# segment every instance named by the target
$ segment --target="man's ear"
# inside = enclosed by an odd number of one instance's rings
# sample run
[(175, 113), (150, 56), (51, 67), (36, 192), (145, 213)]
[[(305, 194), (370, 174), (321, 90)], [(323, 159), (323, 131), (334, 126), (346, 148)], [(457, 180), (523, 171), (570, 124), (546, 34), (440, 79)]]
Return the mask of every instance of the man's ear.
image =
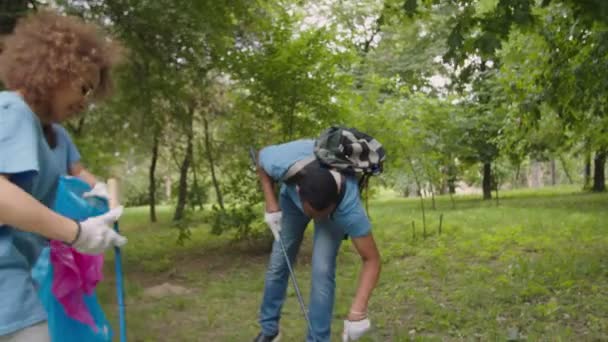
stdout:
[(300, 193), (300, 189), (299, 185), (296, 185), (295, 187), (298, 194)]

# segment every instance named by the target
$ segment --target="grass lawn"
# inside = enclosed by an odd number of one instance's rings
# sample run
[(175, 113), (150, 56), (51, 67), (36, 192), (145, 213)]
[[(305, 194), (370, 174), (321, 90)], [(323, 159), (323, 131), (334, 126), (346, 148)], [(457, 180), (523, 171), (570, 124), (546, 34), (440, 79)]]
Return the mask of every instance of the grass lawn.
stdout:
[[(423, 239), (420, 201), (415, 199), (382, 198), (370, 202), (370, 214), (383, 260), (381, 279), (370, 304), (369, 313), (375, 329), (362, 341), (497, 341), (516, 340), (541, 341), (608, 341), (608, 194), (583, 194), (572, 186), (534, 190), (503, 192), (498, 208), (495, 201), (484, 202), (474, 197), (457, 197), (455, 209), (448, 197), (437, 197), (437, 210), (431, 210), (427, 199), (427, 238)], [(129, 239), (124, 255), (127, 297), (128, 332), (131, 341), (251, 341), (258, 331), (257, 318), (268, 252), (267, 243), (231, 243), (228, 238), (211, 235), (206, 225), (192, 229), (192, 238), (181, 247), (176, 244), (177, 231), (170, 228), (171, 208), (159, 208), (159, 223), (149, 225), (146, 207), (126, 210), (121, 227)], [(349, 241), (343, 245), (338, 261), (336, 303), (332, 328), (334, 340), (339, 341), (344, 317), (354, 294), (360, 262)], [(283, 341), (304, 341), (305, 325), (294, 291), (290, 285), (281, 323)], [(99, 296), (118, 333), (112, 257), (109, 253), (105, 270), (106, 280), (100, 285)], [(298, 279), (306, 299), (310, 287), (311, 231), (309, 231), (296, 266)], [(190, 289), (188, 293), (156, 298), (145, 295), (143, 289), (166, 282)], [(442, 235), (438, 234), (439, 214), (443, 214)], [(411, 229), (413, 220), (417, 231), (415, 240)]]

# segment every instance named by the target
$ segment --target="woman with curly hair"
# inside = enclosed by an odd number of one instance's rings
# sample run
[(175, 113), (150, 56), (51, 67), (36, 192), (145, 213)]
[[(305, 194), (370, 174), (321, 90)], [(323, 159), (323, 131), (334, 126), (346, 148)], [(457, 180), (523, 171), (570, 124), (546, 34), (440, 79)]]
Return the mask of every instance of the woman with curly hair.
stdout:
[(13, 34), (5, 38), (3, 51), (0, 57), (0, 79), (10, 91), (0, 92), (0, 341), (49, 341), (46, 313), (38, 298), (29, 272), (41, 250), (50, 239), (62, 241), (87, 254), (100, 254), (109, 247), (125, 245), (126, 239), (111, 229), (111, 224), (123, 213), (120, 207), (104, 215), (77, 222), (57, 214), (51, 210), (61, 169), (52, 151), (53, 135), (48, 133), (53, 124), (60, 123), (85, 110), (92, 100), (104, 98), (110, 90), (110, 72), (116, 61), (117, 45), (93, 26), (77, 18), (49, 12), (39, 12), (22, 19), (17, 25)]

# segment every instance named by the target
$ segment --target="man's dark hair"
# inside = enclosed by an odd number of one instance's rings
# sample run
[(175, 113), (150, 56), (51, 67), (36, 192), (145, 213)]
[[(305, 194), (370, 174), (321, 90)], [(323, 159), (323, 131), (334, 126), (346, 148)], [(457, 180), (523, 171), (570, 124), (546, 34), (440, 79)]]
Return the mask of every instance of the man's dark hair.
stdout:
[(297, 179), (296, 183), (299, 187), (299, 195), (301, 200), (309, 203), (311, 207), (317, 210), (322, 210), (327, 208), (333, 204), (337, 203), (339, 196), (336, 181), (329, 169), (326, 168), (315, 163), (301, 171), (301, 176)]

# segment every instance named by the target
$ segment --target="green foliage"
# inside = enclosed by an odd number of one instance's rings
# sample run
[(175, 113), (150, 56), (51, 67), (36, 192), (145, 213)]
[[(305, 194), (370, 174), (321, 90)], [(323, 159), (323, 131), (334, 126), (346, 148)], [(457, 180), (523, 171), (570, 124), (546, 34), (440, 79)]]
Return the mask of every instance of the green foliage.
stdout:
[(347, 80), (344, 75), (338, 75), (338, 66), (344, 63), (345, 54), (334, 51), (329, 47), (332, 42), (331, 33), (325, 30), (310, 30), (294, 33), (292, 20), (285, 17), (279, 17), (280, 23), (267, 33), (268, 37), (261, 45), (252, 51), (246, 50), (240, 52), (240, 64), (235, 66), (237, 75), (242, 79), (243, 90), (241, 99), (245, 110), (255, 113), (254, 119), (263, 125), (265, 135), (269, 133), (283, 141), (304, 136), (315, 136), (321, 129), (329, 124), (342, 121), (342, 109), (336, 101), (337, 92)]
[(267, 230), (263, 222), (259, 221), (259, 210), (250, 206), (236, 207), (230, 207), (223, 210), (214, 205), (212, 211), (210, 223), (212, 228), (211, 233), (218, 235), (232, 232), (232, 236), (235, 241), (239, 241), (249, 239), (254, 239), (267, 234), (264, 234)]
[[(236, 172), (226, 180), (224, 187), (224, 193), (228, 204), (223, 210), (217, 205), (213, 205), (212, 210), (207, 219), (212, 228), (211, 232), (216, 235), (231, 233), (232, 238), (236, 241), (256, 239), (262, 236), (267, 236), (267, 228), (260, 218), (263, 211), (258, 204), (262, 199), (262, 195), (257, 182), (257, 178), (253, 175), (251, 171), (245, 168), (244, 172)], [(249, 157), (246, 154), (242, 157)]]
[[(139, 178), (129, 192), (129, 203), (144, 203), (151, 171), (156, 179), (170, 177), (176, 189), (173, 196), (183, 192), (190, 208), (222, 203), (227, 210), (214, 211), (219, 231), (228, 231), (233, 223), (239, 231), (254, 232), (255, 220), (249, 220), (247, 212), (261, 201), (261, 196), (241, 196), (244, 192), (259, 193), (256, 183), (248, 174), (247, 150), (302, 137), (314, 137), (331, 123), (355, 126), (379, 139), (388, 149), (387, 175), (382, 179), (402, 193), (413, 193), (418, 186), (441, 194), (461, 180), (476, 184), (508, 184), (528, 160), (548, 161), (602, 152), (608, 146), (605, 95), (607, 89), (601, 62), (607, 57), (606, 22), (599, 15), (606, 7), (595, 1), (470, 0), (366, 1), (356, 3), (325, 1), (284, 2), (239, 0), (235, 2), (147, 1), (96, 0), (91, 2), (61, 1), (67, 10), (99, 22), (125, 43), (128, 63), (117, 72), (117, 96), (70, 125), (87, 165), (97, 174)], [(491, 164), (493, 179), (480, 182), (480, 164)], [(193, 151), (187, 171), (180, 174), (180, 167), (187, 158), (189, 141)], [(149, 167), (155, 150), (156, 168)], [(185, 189), (177, 187), (183, 173)], [(174, 204), (176, 199), (164, 199), (157, 188), (160, 199)]]
[[(501, 47), (503, 41), (508, 35), (512, 26), (528, 27), (535, 22), (533, 11), (535, 0), (487, 0), (481, 1), (459, 0), (447, 0), (445, 1), (423, 1), (421, 6), (427, 10), (434, 8), (446, 7), (457, 13), (450, 22), (451, 30), (447, 39), (448, 49), (443, 57), (445, 61), (461, 66), (465, 65), (465, 61), (474, 54), (485, 60), (494, 60), (496, 51)], [(406, 12), (412, 14), (418, 10), (418, 6), (414, 5), (404, 8)]]

